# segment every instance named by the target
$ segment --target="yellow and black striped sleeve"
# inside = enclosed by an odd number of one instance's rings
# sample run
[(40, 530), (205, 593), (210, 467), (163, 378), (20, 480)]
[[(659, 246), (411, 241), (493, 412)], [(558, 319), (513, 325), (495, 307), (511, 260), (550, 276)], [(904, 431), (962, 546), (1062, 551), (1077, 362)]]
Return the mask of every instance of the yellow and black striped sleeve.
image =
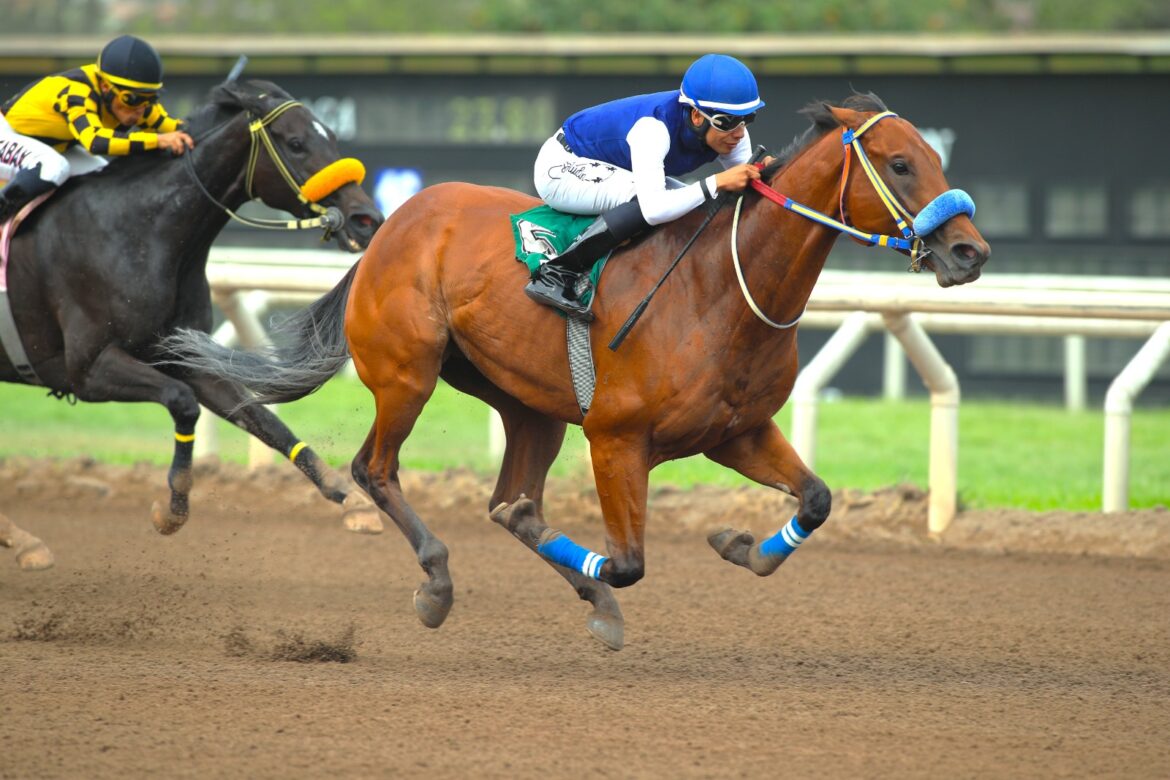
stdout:
[(108, 128), (103, 125), (100, 110), (98, 93), (90, 87), (79, 82), (69, 83), (59, 94), (56, 103), (56, 110), (65, 117), (71, 132), (78, 143), (95, 155), (121, 156), (157, 149), (157, 132), (122, 128)]
[(147, 109), (139, 126), (160, 134), (172, 132), (182, 129), (183, 121), (170, 116), (161, 103), (154, 103)]

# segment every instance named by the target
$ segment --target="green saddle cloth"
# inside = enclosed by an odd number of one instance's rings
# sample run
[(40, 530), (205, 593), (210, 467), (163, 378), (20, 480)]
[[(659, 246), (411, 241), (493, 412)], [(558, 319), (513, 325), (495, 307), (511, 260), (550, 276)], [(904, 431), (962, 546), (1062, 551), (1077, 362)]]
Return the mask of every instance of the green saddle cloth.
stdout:
[[(546, 205), (542, 205), (510, 217), (516, 248), (516, 259), (525, 264), (533, 277), (545, 259), (563, 252), (597, 217), (588, 215), (584, 216), (565, 213)], [(588, 304), (609, 254), (595, 261), (589, 276), (589, 289), (579, 295), (583, 303)]]

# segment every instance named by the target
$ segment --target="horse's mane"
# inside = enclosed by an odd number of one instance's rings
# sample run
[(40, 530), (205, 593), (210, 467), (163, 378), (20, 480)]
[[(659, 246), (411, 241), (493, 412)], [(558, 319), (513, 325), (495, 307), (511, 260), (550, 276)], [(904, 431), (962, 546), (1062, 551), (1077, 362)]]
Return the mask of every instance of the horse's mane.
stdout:
[(888, 110), (883, 101), (873, 92), (861, 93), (854, 92), (838, 104), (834, 104), (821, 100), (813, 101), (797, 112), (809, 117), (812, 123), (810, 127), (796, 137), (777, 155), (771, 164), (761, 171), (761, 177), (768, 182), (776, 173), (812, 143), (840, 126), (831, 112), (831, 106), (836, 105), (853, 110), (867, 112), (878, 112)]
[(205, 102), (193, 111), (187, 119), (187, 131), (198, 140), (198, 136), (207, 132), (241, 111), (247, 110), (260, 117), (277, 104), (292, 98), (287, 92), (272, 82), (257, 80), (251, 80), (244, 82), (227, 82), (219, 84), (211, 89)]
[[(184, 130), (194, 137), (197, 144), (203, 136), (246, 109), (257, 116), (263, 116), (268, 110), (291, 97), (285, 90), (270, 81), (252, 80), (246, 82), (227, 82), (217, 85), (209, 90), (207, 97), (185, 120)], [(133, 176), (170, 159), (166, 153), (152, 153), (113, 158), (107, 167), (91, 176)]]

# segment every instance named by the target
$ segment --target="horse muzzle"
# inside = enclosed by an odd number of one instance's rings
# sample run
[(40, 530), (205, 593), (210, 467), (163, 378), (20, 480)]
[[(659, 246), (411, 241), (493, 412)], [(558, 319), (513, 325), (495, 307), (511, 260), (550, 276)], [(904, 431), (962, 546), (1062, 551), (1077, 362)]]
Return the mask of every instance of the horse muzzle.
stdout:
[(922, 260), (922, 266), (932, 270), (940, 287), (948, 287), (973, 282), (980, 277), (982, 268), (991, 255), (990, 247), (967, 217), (962, 216), (949, 220), (924, 239), (930, 251)]
[(916, 216), (913, 223), (914, 233), (923, 238), (929, 253), (922, 258), (922, 265), (934, 271), (939, 287), (948, 287), (975, 281), (981, 274), (981, 268), (990, 256), (990, 247), (975, 228), (971, 220), (975, 213), (975, 203), (964, 190), (951, 189), (934, 198)]

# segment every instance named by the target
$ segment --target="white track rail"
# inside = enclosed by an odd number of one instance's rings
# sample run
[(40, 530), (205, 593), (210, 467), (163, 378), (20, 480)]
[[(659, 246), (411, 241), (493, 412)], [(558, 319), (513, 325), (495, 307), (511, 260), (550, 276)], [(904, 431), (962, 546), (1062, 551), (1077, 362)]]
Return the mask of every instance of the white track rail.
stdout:
[[(792, 443), (810, 467), (814, 466), (817, 406), (820, 392), (873, 330), (884, 329), (903, 347), (931, 396), (930, 494), (929, 525), (931, 533), (942, 533), (956, 512), (959, 387), (954, 372), (930, 339), (928, 332), (1005, 333), (1149, 339), (1111, 386), (1105, 403), (1104, 511), (1120, 511), (1128, 508), (1129, 434), (1133, 401), (1170, 355), (1170, 280), (1145, 278), (990, 274), (972, 285), (940, 290), (928, 276), (825, 270), (814, 289), (802, 327), (836, 327), (837, 331), (802, 371), (792, 393), (793, 414)], [(273, 302), (307, 302), (331, 289), (357, 259), (331, 251), (216, 248), (212, 252), (207, 275), (216, 301), (232, 324), (216, 332), (221, 341), (237, 338), (242, 345), (254, 346), (266, 338), (257, 314)], [(196, 440), (213, 446), (211, 435)], [(1069, 348), (1071, 358), (1077, 355), (1075, 340)]]

